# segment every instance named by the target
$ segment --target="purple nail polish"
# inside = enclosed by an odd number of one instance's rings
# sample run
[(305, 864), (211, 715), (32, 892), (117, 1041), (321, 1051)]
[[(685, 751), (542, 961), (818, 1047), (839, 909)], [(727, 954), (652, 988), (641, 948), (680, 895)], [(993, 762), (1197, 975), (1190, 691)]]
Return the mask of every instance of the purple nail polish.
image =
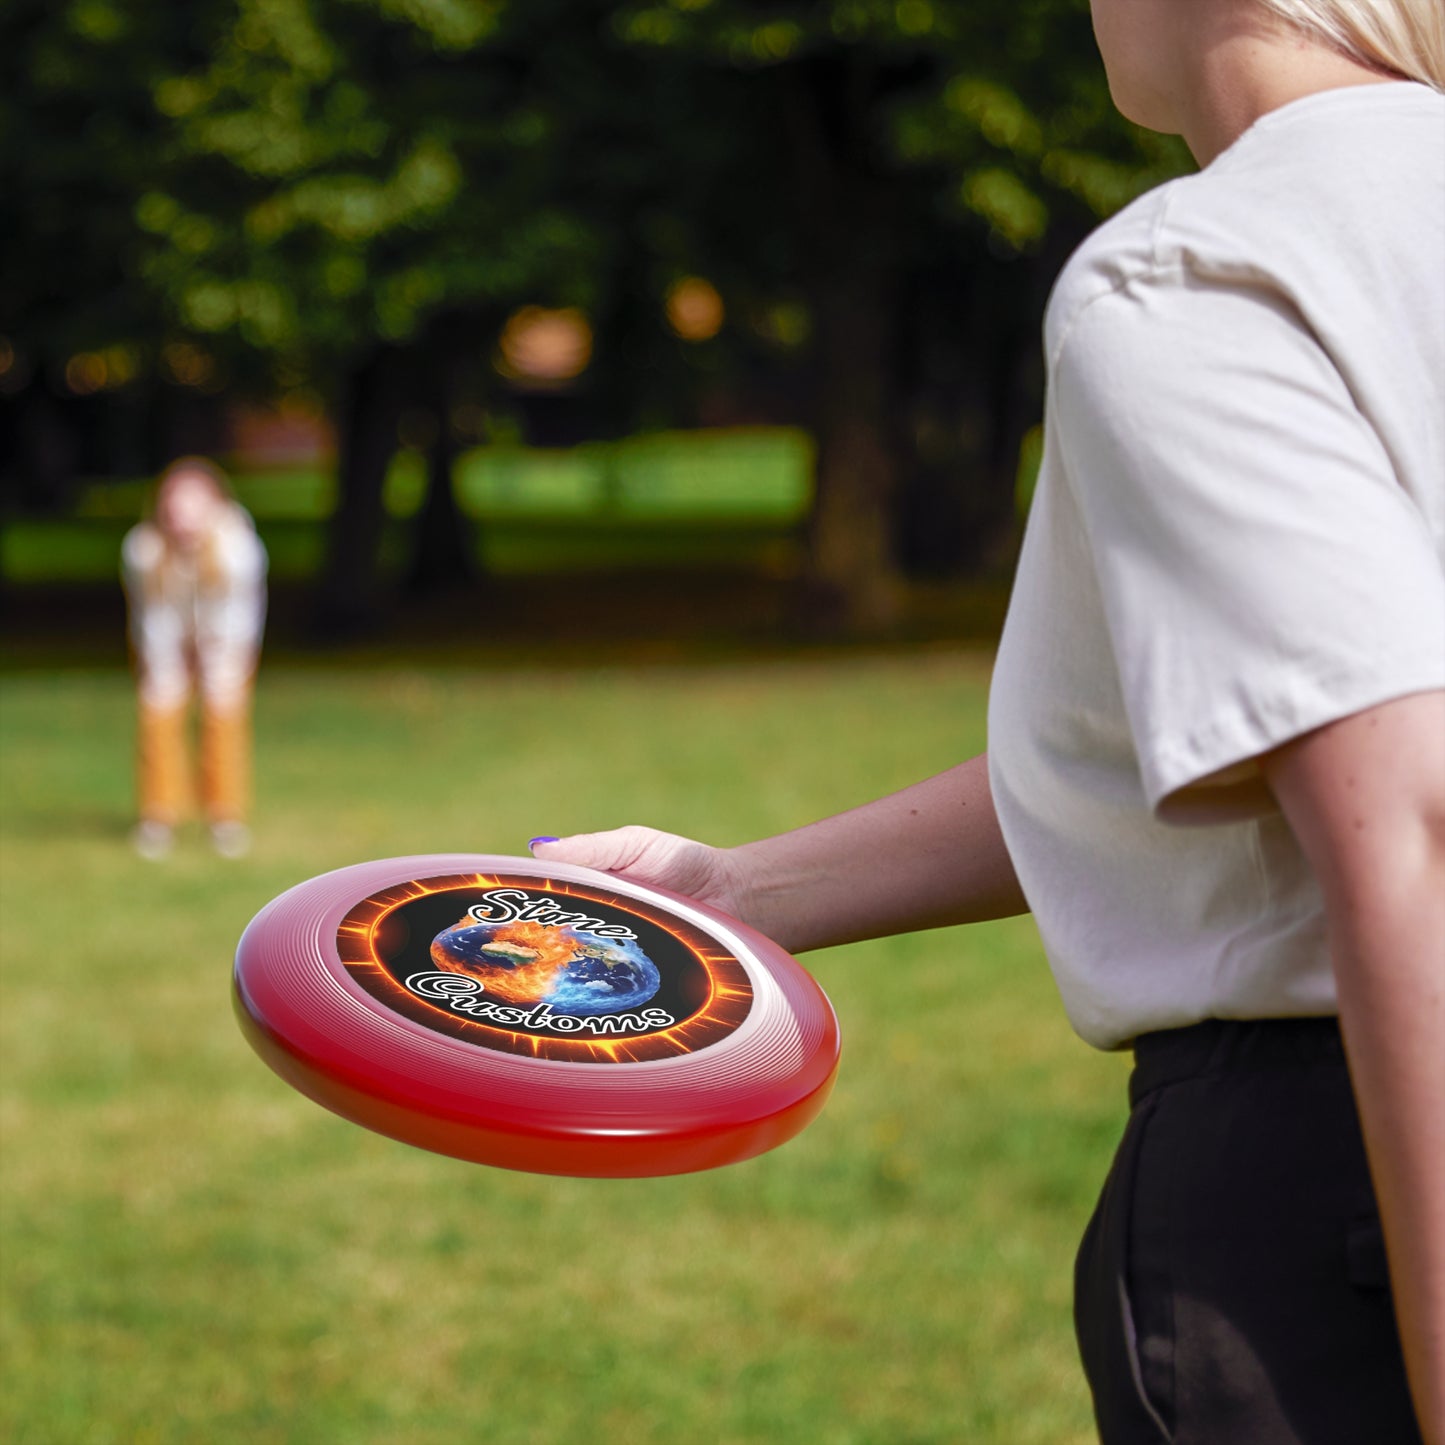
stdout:
[(528, 844), (529, 850), (538, 844), (560, 841), (557, 837), (544, 835), (530, 839)]

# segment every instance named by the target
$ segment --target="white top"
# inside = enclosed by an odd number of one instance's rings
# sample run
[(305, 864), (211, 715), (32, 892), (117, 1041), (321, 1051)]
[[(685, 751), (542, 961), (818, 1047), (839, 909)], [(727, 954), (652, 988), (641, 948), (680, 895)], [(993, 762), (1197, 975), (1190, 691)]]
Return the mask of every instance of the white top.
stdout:
[(137, 662), (142, 700), (149, 706), (165, 708), (184, 704), (196, 683), (209, 704), (224, 706), (240, 700), (254, 670), (265, 618), (267, 554), (246, 511), (239, 504), (231, 504), (196, 556), (167, 552), (163, 536), (153, 522), (141, 522), (127, 533), (122, 545), (122, 569), (129, 607), (130, 637)]
[(989, 716), (990, 775), (1002, 830), (1075, 1029), (1098, 1047), (1122, 1047), (1140, 1033), (1207, 1019), (1333, 1014), (1336, 1010), (1319, 887), (1254, 760), (1279, 743), (1392, 698), (1445, 686), (1445, 97), (1417, 84), (1395, 83), (1318, 93), (1268, 114), (1202, 173), (1157, 188), (1099, 229), (1070, 260), (1049, 301), (1045, 454), (993, 680)]

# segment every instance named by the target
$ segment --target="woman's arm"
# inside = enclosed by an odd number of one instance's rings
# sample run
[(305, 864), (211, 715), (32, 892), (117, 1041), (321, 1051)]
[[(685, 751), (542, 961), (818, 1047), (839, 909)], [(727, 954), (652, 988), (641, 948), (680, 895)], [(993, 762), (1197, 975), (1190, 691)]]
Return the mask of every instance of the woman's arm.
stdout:
[(535, 844), (536, 856), (615, 872), (709, 902), (756, 927), (792, 953), (889, 934), (1010, 916), (1028, 911), (998, 824), (989, 787), (986, 753), (895, 794), (785, 834), (722, 850), (647, 828), (631, 827)]
[(1320, 882), (1324, 894), (1341, 1021), (1387, 1244), (1393, 1293), (1414, 1399), (1427, 1445), (1445, 1445), (1445, 692), (1430, 692), (1391, 701), (1310, 733), (1262, 758), (1261, 766)]

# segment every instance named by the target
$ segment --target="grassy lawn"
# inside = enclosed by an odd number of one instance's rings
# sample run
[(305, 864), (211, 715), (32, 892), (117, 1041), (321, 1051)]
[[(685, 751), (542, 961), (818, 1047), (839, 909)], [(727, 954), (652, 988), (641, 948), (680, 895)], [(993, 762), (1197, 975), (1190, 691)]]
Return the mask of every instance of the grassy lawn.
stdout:
[(865, 944), (809, 958), (842, 1017), (844, 1062), (830, 1107), (806, 1133), (776, 1153), (720, 1172), (659, 1181), (579, 1181), (503, 1173), (427, 1155), (342, 1122), (288, 1090), (246, 1049), (229, 1012), (229, 966), (236, 937), (260, 904), (299, 879), (361, 858), (455, 849), (518, 853), (529, 836), (642, 820), (726, 843), (786, 827), (946, 766), (982, 746), (987, 657), (944, 653), (907, 659), (580, 672), (270, 671), (259, 689), (257, 849), (244, 863), (217, 862), (191, 836), (167, 864), (146, 865), (128, 852), (130, 692), (122, 674), (73, 673), (3, 679), (3, 908), (0, 1438), (18, 1445), (280, 1445), (611, 1445), (774, 1445), (1080, 1445), (1093, 1437), (1068, 1323), (1071, 1256), (1123, 1118), (1123, 1062), (1093, 1053), (1069, 1034), (1029, 920)]

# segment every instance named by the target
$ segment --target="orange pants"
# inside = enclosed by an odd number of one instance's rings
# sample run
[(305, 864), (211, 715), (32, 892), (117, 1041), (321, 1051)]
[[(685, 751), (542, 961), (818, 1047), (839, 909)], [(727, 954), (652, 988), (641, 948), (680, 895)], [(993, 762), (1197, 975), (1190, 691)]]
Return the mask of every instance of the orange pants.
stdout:
[[(140, 818), (174, 827), (192, 811), (196, 798), (191, 767), (189, 702), (165, 708), (142, 702), (139, 707), (137, 765)], [(243, 822), (249, 809), (251, 777), (251, 700), (249, 690), (222, 709), (203, 700), (200, 715), (199, 802), (207, 823)]]

